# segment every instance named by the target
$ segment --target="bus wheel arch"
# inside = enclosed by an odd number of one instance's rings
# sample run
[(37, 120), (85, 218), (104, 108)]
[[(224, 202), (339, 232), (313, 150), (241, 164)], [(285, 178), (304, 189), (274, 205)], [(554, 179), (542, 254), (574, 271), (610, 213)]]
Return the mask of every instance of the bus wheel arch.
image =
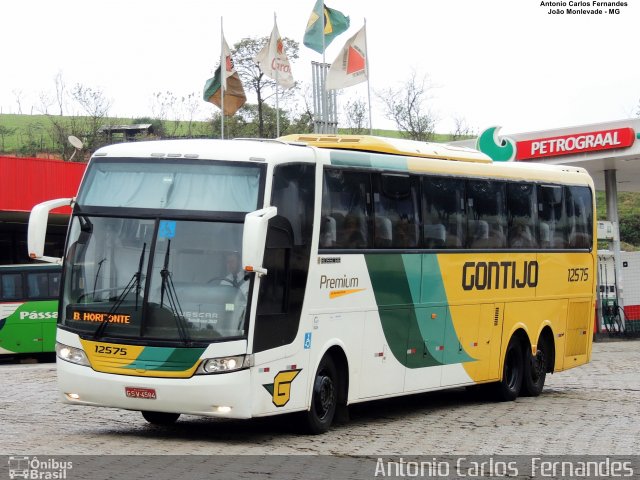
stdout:
[(348, 394), (348, 365), (346, 356), (340, 346), (333, 346), (327, 350), (321, 359), (315, 372), (312, 383), (311, 399), (309, 409), (305, 414), (305, 422), (306, 430), (312, 434), (319, 434), (327, 432), (336, 417), (341, 416), (342, 411), (346, 406)]

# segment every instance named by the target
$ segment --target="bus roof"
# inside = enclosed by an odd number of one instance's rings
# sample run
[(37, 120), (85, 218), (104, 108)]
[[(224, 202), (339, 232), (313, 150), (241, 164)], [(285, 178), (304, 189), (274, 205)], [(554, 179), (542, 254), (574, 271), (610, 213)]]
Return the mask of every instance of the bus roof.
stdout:
[[(463, 175), (521, 180), (544, 181), (592, 185), (592, 180), (582, 167), (552, 165), (530, 162), (494, 162), (481, 152), (465, 147), (400, 139), (359, 135), (297, 134), (273, 139), (238, 139), (232, 140), (198, 139), (167, 140), (123, 143), (104, 147), (94, 152), (94, 158), (124, 157), (135, 158), (162, 158), (180, 160), (203, 160), (254, 161), (273, 165), (292, 162), (321, 162), (326, 165), (347, 166), (424, 173)], [(317, 156), (314, 151), (323, 153)]]
[(303, 154), (300, 148), (292, 149), (291, 145), (279, 140), (269, 139), (237, 139), (231, 140), (209, 139), (178, 139), (176, 140), (165, 140), (119, 143), (100, 148), (93, 154), (94, 158), (116, 157), (129, 158), (162, 158), (180, 160), (211, 160), (250, 161), (276, 163), (292, 161), (293, 160), (315, 162), (314, 153)]
[(424, 142), (404, 139), (381, 137), (365, 135), (341, 135), (319, 134), (296, 134), (280, 137), (280, 140), (291, 142), (298, 142), (317, 147), (382, 153), (457, 161), (487, 163), (492, 163), (491, 159), (486, 155), (476, 150), (465, 147), (461, 147), (438, 143)]

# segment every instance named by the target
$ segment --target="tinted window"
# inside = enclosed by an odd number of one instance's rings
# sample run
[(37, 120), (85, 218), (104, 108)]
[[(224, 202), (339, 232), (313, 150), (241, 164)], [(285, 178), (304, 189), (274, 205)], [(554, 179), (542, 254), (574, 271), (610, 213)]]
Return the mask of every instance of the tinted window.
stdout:
[(374, 206), (375, 215), (374, 226), (374, 247), (379, 248), (414, 248), (419, 245), (420, 237), (420, 219), (417, 181), (408, 175), (394, 174), (375, 175)]
[(369, 207), (371, 197), (370, 190), (370, 180), (368, 174), (338, 170), (326, 170), (324, 177), (320, 242), (320, 248), (333, 248), (354, 249), (372, 247), (372, 240)]
[(49, 275), (45, 272), (39, 272), (35, 273), (27, 273), (28, 294), (28, 298), (32, 299), (49, 297)]
[(466, 234), (465, 193), (465, 182), (462, 180), (438, 177), (424, 177), (422, 183), (424, 244), (425, 248), (463, 248)]
[(537, 248), (535, 188), (533, 184), (513, 183), (507, 184), (507, 218), (508, 234), (507, 236), (508, 246), (515, 249)]
[(568, 234), (568, 248), (588, 249), (592, 247), (593, 239), (593, 225), (592, 198), (590, 189), (586, 187), (570, 186), (572, 187), (565, 187), (565, 194), (566, 198), (565, 205), (567, 212)]
[(483, 180), (479, 181), (467, 181), (468, 229), (467, 242), (468, 248), (504, 248), (506, 244), (506, 205), (505, 198), (506, 186), (504, 182)]
[(52, 297), (57, 298), (59, 294), (60, 290), (60, 285), (61, 273), (49, 273), (49, 296)]
[(537, 190), (540, 247), (544, 249), (552, 249), (565, 248), (567, 244), (566, 215), (564, 206), (564, 196), (562, 186), (546, 185), (538, 185)]
[(22, 274), (3, 274), (1, 277), (1, 293), (3, 300), (13, 300), (20, 299), (24, 298), (23, 293)]

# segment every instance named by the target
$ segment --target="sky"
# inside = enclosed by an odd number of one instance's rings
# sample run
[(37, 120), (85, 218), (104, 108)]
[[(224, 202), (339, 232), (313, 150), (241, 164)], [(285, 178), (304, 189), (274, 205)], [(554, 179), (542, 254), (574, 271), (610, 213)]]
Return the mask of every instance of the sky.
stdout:
[[(428, 107), (437, 120), (436, 132), (450, 133), (457, 118), (477, 132), (492, 126), (503, 126), (503, 133), (516, 133), (603, 122), (636, 117), (640, 103), (640, 64), (637, 59), (640, 0), (625, 0), (619, 14), (570, 15), (553, 13), (539, 0), (326, 0), (326, 5), (350, 16), (351, 28), (332, 42), (326, 50), (326, 62), (333, 62), (347, 39), (360, 29), (366, 19), (373, 128), (395, 128), (385, 117), (377, 93), (389, 88), (399, 88), (413, 73), (428, 79)], [(68, 87), (78, 84), (101, 90), (112, 101), (111, 116), (140, 117), (152, 114), (152, 93), (169, 91), (179, 97), (194, 92), (201, 96), (205, 80), (212, 76), (220, 55), (221, 18), (229, 46), (246, 37), (270, 36), (275, 12), (280, 34), (300, 42), (300, 58), (292, 64), (294, 79), (311, 84), (311, 61), (322, 61), (322, 56), (302, 45), (303, 34), (315, 0), (37, 0), (4, 0), (1, 11), (0, 112), (19, 113), (18, 97), (22, 114), (39, 113), (41, 93), (55, 94), (55, 77), (59, 72)], [(339, 103), (358, 98), (367, 101), (367, 83), (342, 90)], [(202, 118), (211, 117), (216, 107), (203, 101), (198, 115)]]

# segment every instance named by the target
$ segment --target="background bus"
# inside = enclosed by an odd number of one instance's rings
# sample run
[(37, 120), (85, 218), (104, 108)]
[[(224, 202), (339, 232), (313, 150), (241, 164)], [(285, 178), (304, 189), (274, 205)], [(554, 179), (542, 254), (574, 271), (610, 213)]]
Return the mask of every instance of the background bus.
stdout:
[[(592, 179), (580, 168), (493, 162), (480, 152), (443, 145), (366, 137), (305, 135), (287, 139), (295, 141), (174, 141), (112, 145), (95, 152), (74, 205), (67, 242), (57, 344), (59, 385), (65, 402), (139, 410), (153, 423), (172, 423), (182, 413), (240, 419), (300, 411), (311, 432), (323, 432), (330, 426), (336, 411), (356, 402), (465, 385), (491, 384), (499, 399), (512, 400), (521, 394), (540, 395), (548, 372), (556, 372), (589, 362), (595, 293), (594, 202)], [(43, 256), (45, 213), (70, 199), (35, 206), (29, 224), (29, 249), (35, 259)], [(242, 286), (229, 277), (236, 258), (242, 258)]]
[(60, 265), (42, 264), (25, 264), (0, 266), (0, 355), (8, 355), (55, 352), (56, 323), (58, 312), (58, 299), (60, 291), (60, 281), (61, 269)]

